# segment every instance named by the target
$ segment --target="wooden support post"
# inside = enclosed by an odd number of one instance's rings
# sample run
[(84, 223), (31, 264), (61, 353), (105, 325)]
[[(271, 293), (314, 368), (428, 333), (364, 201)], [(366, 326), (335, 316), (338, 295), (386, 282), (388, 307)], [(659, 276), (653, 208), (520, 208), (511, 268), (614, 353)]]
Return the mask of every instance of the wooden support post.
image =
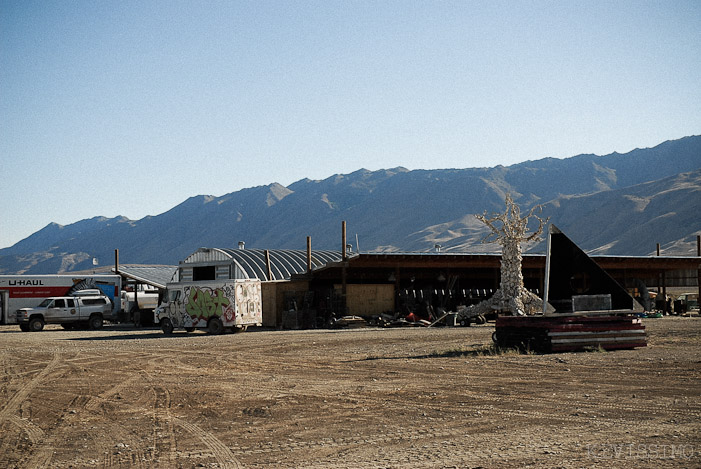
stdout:
[(343, 309), (345, 309), (341, 312), (341, 316), (346, 314), (347, 282), (347, 255), (346, 246), (347, 242), (346, 233), (346, 223), (345, 219), (342, 223), (342, 284), (342, 292), (341, 290)]
[(272, 274), (270, 256), (269, 250), (266, 249), (265, 252), (266, 271), (267, 275), (267, 279), (268, 281), (272, 281)]
[(312, 259), (311, 240), (311, 236), (307, 236), (307, 273), (311, 273), (312, 269)]
[(346, 225), (346, 221), (342, 221), (342, 260), (346, 262), (347, 256), (347, 246)]
[[(664, 269), (661, 274), (662, 294), (662, 298), (664, 302), (663, 311), (665, 315), (670, 313), (668, 306), (667, 298), (666, 279), (666, 272)], [(657, 255), (659, 258), (660, 254), (660, 245), (658, 242), (656, 246)], [(659, 287), (658, 290), (659, 293)]]
[[(658, 296), (661, 292), (661, 288), (662, 280), (661, 282), (662, 274), (660, 273), (658, 273), (658, 277), (657, 284), (658, 282), (657, 288), (657, 290)], [(658, 242), (656, 245), (656, 256), (659, 257), (660, 255), (660, 245)]]
[(394, 274), (395, 278), (395, 282), (394, 289), (395, 293), (394, 298), (394, 312), (395, 312), (399, 311), (399, 307), (400, 285), (400, 269), (398, 265), (397, 267), (396, 265)]
[[(698, 293), (698, 299), (701, 300), (701, 264), (699, 264), (698, 269), (697, 275)], [(697, 235), (697, 257), (701, 258), (701, 235)]]

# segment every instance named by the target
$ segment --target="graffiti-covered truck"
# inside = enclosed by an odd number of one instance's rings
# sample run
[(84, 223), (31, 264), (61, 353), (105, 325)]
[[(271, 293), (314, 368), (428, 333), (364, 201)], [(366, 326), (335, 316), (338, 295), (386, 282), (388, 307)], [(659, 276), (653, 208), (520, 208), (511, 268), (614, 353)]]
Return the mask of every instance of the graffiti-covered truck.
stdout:
[(160, 324), (164, 334), (170, 334), (175, 329), (184, 329), (189, 332), (198, 328), (205, 329), (211, 334), (220, 334), (226, 331), (243, 331), (249, 326), (258, 326), (262, 324), (262, 315), (261, 282), (257, 280), (224, 280), (226, 281), (196, 282), (180, 282), (168, 284), (164, 301), (155, 309), (155, 320)]

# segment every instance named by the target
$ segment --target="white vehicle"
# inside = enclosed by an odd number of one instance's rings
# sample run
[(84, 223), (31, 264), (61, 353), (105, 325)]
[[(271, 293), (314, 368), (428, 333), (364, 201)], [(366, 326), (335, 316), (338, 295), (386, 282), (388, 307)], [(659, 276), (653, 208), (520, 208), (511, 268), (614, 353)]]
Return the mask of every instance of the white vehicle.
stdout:
[(126, 313), (126, 317), (134, 321), (135, 324), (141, 324), (142, 320), (147, 319), (149, 323), (154, 316), (154, 312), (158, 305), (159, 295), (159, 290), (153, 287), (142, 285), (138, 285), (134, 288), (130, 286), (128, 290), (123, 290), (120, 295), (121, 299), (122, 310)]
[(75, 291), (90, 289), (98, 289), (101, 293), (109, 298), (111, 305), (111, 310), (109, 314), (105, 315), (105, 319), (111, 319), (122, 309), (120, 297), (121, 285), (121, 277), (117, 275), (81, 275), (58, 274), (54, 275), (0, 275), (0, 324), (16, 324), (16, 311), (21, 308), (36, 307), (47, 297), (72, 296)]
[(37, 332), (42, 330), (45, 324), (61, 324), (66, 330), (82, 325), (94, 330), (101, 328), (105, 317), (111, 314), (112, 306), (110, 300), (98, 290), (77, 291), (74, 296), (56, 297), (45, 298), (38, 306), (31, 308), (22, 308), (16, 311), (16, 318), (22, 331), (28, 331)]
[(122, 307), (124, 311), (131, 312), (136, 310), (141, 311), (153, 311), (158, 305), (158, 290), (156, 289), (148, 290), (140, 289), (136, 292), (132, 291), (122, 291), (121, 295)]
[(262, 324), (262, 311), (261, 284), (259, 280), (224, 280), (220, 281), (168, 283), (165, 299), (155, 311), (155, 321), (159, 322), (164, 333), (169, 335), (176, 328), (183, 328), (189, 332), (199, 328), (204, 328), (211, 334), (220, 334), (227, 330), (245, 330), (249, 326)]

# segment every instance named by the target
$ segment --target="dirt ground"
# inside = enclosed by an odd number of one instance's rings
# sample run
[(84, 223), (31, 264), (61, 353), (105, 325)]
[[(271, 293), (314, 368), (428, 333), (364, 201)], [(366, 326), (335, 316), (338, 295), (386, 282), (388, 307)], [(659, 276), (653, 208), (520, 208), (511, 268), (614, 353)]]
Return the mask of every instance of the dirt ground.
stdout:
[(540, 355), (509, 353), (488, 355), (493, 325), (464, 328), (414, 328), (293, 331), (256, 331), (218, 336), (201, 333), (164, 335), (159, 331), (107, 327), (99, 331), (65, 331), (54, 325), (39, 333), (22, 333), (17, 326), (0, 326), (0, 457), (3, 467), (39, 468), (100, 467), (226, 468), (243, 467), (369, 468), (462, 467), (701, 467), (701, 318), (645, 319), (649, 347), (634, 350)]

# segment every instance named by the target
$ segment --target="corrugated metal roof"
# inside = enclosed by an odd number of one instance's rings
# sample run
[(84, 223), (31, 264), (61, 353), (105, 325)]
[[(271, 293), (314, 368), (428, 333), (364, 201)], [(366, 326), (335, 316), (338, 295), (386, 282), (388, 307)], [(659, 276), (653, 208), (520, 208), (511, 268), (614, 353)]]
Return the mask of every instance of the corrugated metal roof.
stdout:
[[(164, 289), (167, 283), (172, 281), (173, 276), (177, 270), (177, 266), (159, 265), (146, 265), (127, 264), (119, 266), (119, 274), (123, 276), (154, 287)], [(114, 268), (111, 269), (114, 273)]]
[[(265, 250), (259, 249), (233, 249), (201, 248), (181, 262), (181, 267), (188, 264), (197, 264), (211, 262), (220, 262), (224, 260), (230, 261), (234, 264), (251, 279), (259, 279), (263, 281), (289, 279), (292, 275), (307, 272), (307, 252), (303, 250), (269, 250), (271, 278), (268, 278), (265, 257)], [(340, 261), (342, 257), (340, 251), (312, 250), (312, 269), (324, 267), (327, 263)]]

